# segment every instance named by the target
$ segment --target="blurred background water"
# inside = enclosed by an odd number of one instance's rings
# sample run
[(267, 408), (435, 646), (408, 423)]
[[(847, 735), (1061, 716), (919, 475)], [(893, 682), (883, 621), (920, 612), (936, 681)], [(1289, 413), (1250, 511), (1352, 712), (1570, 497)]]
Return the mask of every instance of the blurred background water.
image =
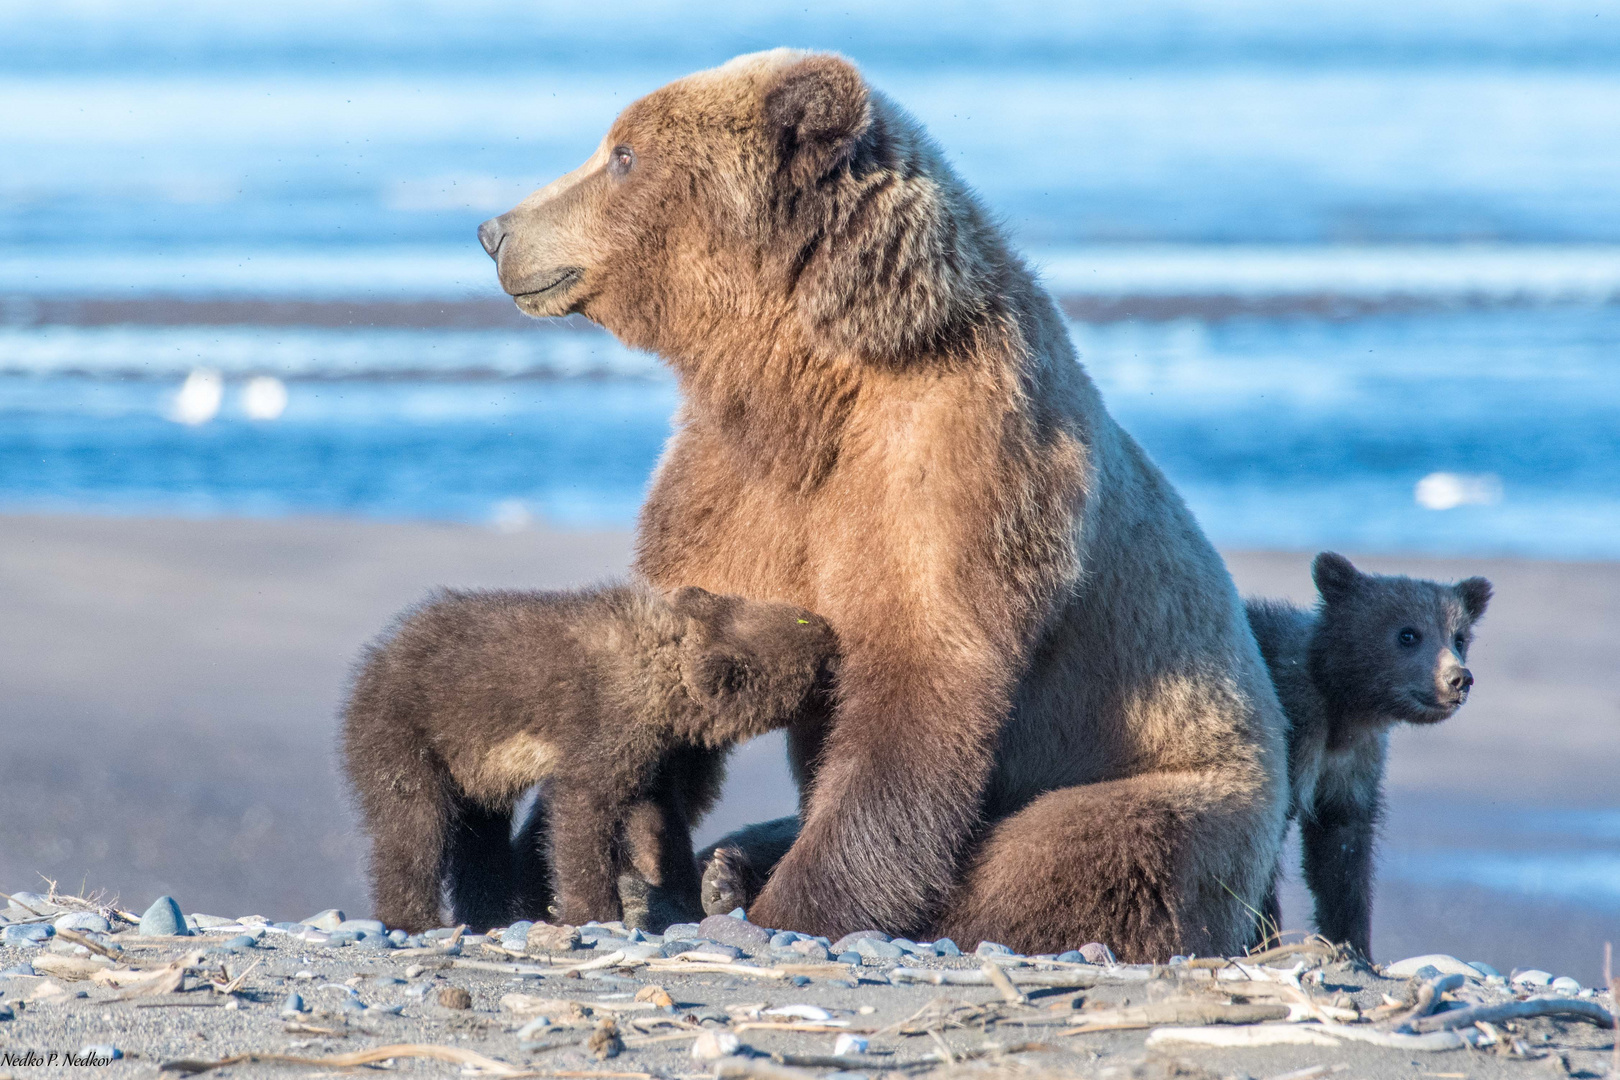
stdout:
[[(777, 44), (840, 49), (928, 127), (1047, 280), (1110, 407), (1165, 468), (1220, 546), (1620, 559), (1620, 11), (1598, 0), (1323, 0), (1154, 0), (1133, 4), (881, 0), (849, 8), (727, 1), (585, 5), (297, 0), (259, 6), (186, 0), (0, 0), (0, 510), (201, 517), (323, 515), (484, 523), (500, 529), (631, 524), (678, 398), (666, 371), (586, 324), (525, 321), (500, 292), (474, 227), (587, 156), (623, 105), (677, 75)], [(1482, 782), (1466, 801), (1422, 801), (1420, 779), (1396, 799), (1404, 833), (1387, 850), (1381, 886), (1419, 948), (1462, 918), (1500, 942), (1551, 938), (1519, 902), (1572, 904), (1587, 928), (1620, 917), (1613, 786), (1527, 810), (1540, 796)], [(40, 833), (70, 846), (103, 827)], [(55, 864), (19, 847), (16, 867)], [(1589, 932), (1566, 955), (1587, 957)]]
[(1620, 63), (1620, 18), (1591, 0), (1288, 4), (1275, 0), (1163, 0), (1145, 5), (888, 3), (805, 12), (749, 3), (569, 5), (301, 2), (252, 7), (175, 0), (142, 4), (0, 4), (0, 493), (0, 506), (178, 514), (340, 513), (395, 518), (626, 524), (631, 520), (675, 398), (662, 368), (587, 327), (528, 324), (502, 299), (473, 227), (585, 157), (623, 104), (668, 79), (750, 49), (787, 44), (841, 49), (925, 122), (1062, 297), (1079, 349), (1115, 411), (1171, 473), (1220, 544), (1605, 556), (1620, 555)]

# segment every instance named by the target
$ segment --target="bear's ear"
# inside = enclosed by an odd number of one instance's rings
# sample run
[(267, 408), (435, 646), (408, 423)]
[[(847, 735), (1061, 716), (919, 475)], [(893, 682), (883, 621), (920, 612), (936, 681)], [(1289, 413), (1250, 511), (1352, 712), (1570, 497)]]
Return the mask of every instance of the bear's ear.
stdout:
[(1323, 600), (1329, 603), (1345, 598), (1355, 591), (1362, 576), (1349, 560), (1337, 553), (1324, 551), (1315, 558), (1312, 568), (1313, 580)]
[(718, 651), (712, 651), (702, 656), (690, 671), (691, 687), (700, 699), (714, 703), (741, 690), (748, 683), (749, 669), (746, 658)]
[(1484, 613), (1493, 593), (1492, 585), (1487, 579), (1475, 576), (1457, 583), (1454, 587), (1471, 621), (1477, 621)]
[(711, 617), (721, 604), (721, 597), (697, 586), (685, 586), (674, 591), (669, 597), (670, 606), (676, 613), (694, 618), (705, 619)]
[(858, 70), (844, 58), (830, 54), (815, 54), (794, 62), (777, 73), (765, 92), (764, 117), (775, 133), (785, 166), (790, 166), (796, 178), (805, 183), (821, 177), (845, 159), (870, 122), (869, 90)]

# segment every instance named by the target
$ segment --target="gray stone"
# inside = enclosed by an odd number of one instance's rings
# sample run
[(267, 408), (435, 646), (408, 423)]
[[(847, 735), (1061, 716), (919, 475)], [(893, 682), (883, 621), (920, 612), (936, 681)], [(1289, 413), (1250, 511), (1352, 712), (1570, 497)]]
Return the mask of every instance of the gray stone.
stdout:
[(1523, 986), (1549, 986), (1553, 981), (1553, 977), (1550, 973), (1537, 969), (1530, 969), (1515, 972), (1510, 980), (1512, 984)]
[(856, 942), (863, 939), (874, 939), (888, 942), (889, 936), (877, 930), (861, 930), (844, 935), (835, 943), (829, 946), (829, 950), (835, 954), (840, 954), (853, 949)]
[(403, 929), (390, 930), (387, 936), (389, 940), (399, 947), (404, 947), (409, 940), (410, 935)]
[(812, 981), (809, 977), (802, 975), (791, 975), (788, 980), (792, 985), (799, 986), (809, 985)]
[(74, 912), (58, 917), (53, 924), (58, 931), (63, 929), (84, 932), (110, 933), (111, 927), (109, 920), (96, 912)]
[(143, 914), (140, 920), (138, 931), (142, 936), (189, 936), (193, 933), (187, 926), (177, 903), (172, 897), (163, 896), (155, 900)]
[(628, 960), (643, 961), (662, 956), (663, 944), (647, 942), (627, 942), (619, 944), (613, 951), (622, 952)]
[(0, 970), (0, 978), (17, 976), (28, 977), (33, 977), (37, 974), (31, 963), (24, 962), (20, 964)]
[(699, 925), (700, 933), (705, 937), (722, 944), (731, 945), (748, 952), (763, 950), (769, 946), (771, 937), (765, 930), (732, 915), (719, 915), (706, 918)]
[(303, 997), (294, 991), (284, 999), (280, 1011), (282, 1016), (296, 1015), (304, 1012), (306, 1008)]
[(25, 947), (41, 947), (54, 936), (54, 928), (47, 924), (34, 924), (9, 925), (0, 930), (0, 944)]
[(1091, 942), (1082, 946), (1079, 951), (1086, 962), (1096, 965), (1103, 965), (1112, 966), (1118, 963), (1117, 959), (1108, 946), (1098, 942)]
[(346, 919), (345, 913), (338, 909), (327, 909), (312, 916), (301, 920), (301, 924), (323, 930), (330, 931), (338, 929)]
[(853, 951), (864, 957), (875, 959), (898, 959), (905, 955), (904, 949), (890, 941), (886, 941), (876, 938), (862, 938), (854, 942)]
[[(1388, 965), (1382, 970), (1387, 978), (1405, 978), (1418, 977), (1423, 968), (1433, 968), (1436, 975), (1443, 975), (1460, 974), (1467, 978), (1478, 979), (1483, 977), (1477, 969), (1448, 954), (1427, 954), (1399, 960)], [(1430, 975), (1426, 978), (1432, 978), (1436, 976)]]
[(9, 1005), (0, 1004), (0, 1022), (12, 1020), (16, 1017), (13, 1008)]
[(848, 950), (837, 954), (837, 962), (845, 964), (856, 965), (860, 965), (862, 961), (862, 954), (853, 950)]
[(890, 943), (900, 948), (907, 953), (924, 958), (932, 958), (938, 956), (932, 943), (917, 943), (902, 939), (893, 939)]
[(57, 906), (41, 895), (25, 891), (20, 891), (11, 894), (12, 903), (30, 910), (36, 914), (47, 914), (54, 910)]
[(339, 923), (337, 929), (384, 935), (388, 933), (388, 928), (381, 921), (370, 919), (346, 919)]
[(792, 931), (779, 931), (771, 936), (769, 943), (773, 949), (783, 949), (789, 947), (802, 936)]
[(1468, 966), (1473, 968), (1486, 978), (1500, 978), (1502, 977), (1499, 971), (1487, 963), (1480, 961), (1467, 962)]
[(236, 925), (236, 920), (228, 918), (198, 913), (193, 913), (187, 920), (190, 925), (200, 929), (208, 929), (221, 926)]
[(988, 941), (981, 941), (976, 949), (974, 955), (981, 958), (996, 956), (1007, 956), (1016, 955), (1012, 949), (999, 943)]
[(938, 955), (944, 957), (956, 957), (961, 956), (961, 951), (958, 945), (950, 938), (940, 938), (932, 944)]
[(738, 947), (700, 938), (690, 940), (667, 942), (659, 948), (659, 954), (670, 957), (694, 951), (722, 955), (731, 960), (739, 960), (746, 954)]
[(801, 938), (791, 944), (785, 952), (791, 956), (796, 956), (812, 962), (825, 962), (830, 959), (831, 955), (827, 947), (820, 942), (810, 939)]
[(662, 935), (666, 943), (678, 940), (694, 939), (702, 936), (698, 923), (675, 923), (666, 927)]
[(1573, 978), (1568, 976), (1562, 976), (1552, 980), (1550, 985), (1553, 990), (1563, 994), (1574, 995), (1579, 994), (1582, 989), (1581, 984)]
[(1083, 954), (1078, 950), (1069, 950), (1057, 955), (1055, 959), (1060, 962), (1071, 963), (1083, 963), (1087, 962)]
[(238, 952), (253, 948), (257, 940), (251, 935), (243, 934), (234, 936), (223, 942), (220, 948), (234, 952)]

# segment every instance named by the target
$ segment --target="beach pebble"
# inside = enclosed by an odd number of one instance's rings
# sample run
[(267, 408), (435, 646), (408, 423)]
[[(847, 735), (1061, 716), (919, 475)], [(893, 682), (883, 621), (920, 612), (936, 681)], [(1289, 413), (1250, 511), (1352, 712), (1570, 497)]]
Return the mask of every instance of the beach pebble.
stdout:
[(1108, 946), (1098, 942), (1092, 942), (1084, 945), (1078, 950), (1085, 962), (1097, 965), (1113, 966), (1119, 962)]
[(553, 1024), (549, 1017), (541, 1015), (531, 1019), (521, 1026), (514, 1035), (521, 1041), (533, 1040), (537, 1035), (543, 1034)]
[(831, 957), (829, 950), (819, 942), (802, 939), (793, 943), (786, 952), (790, 957), (799, 958), (812, 962), (827, 962)]
[(1468, 966), (1473, 968), (1483, 976), (1488, 979), (1493, 978), (1502, 978), (1501, 973), (1492, 966), (1481, 961), (1467, 962)]
[(853, 951), (865, 957), (876, 959), (898, 959), (905, 955), (904, 951), (897, 945), (892, 942), (874, 938), (863, 938), (856, 941), (853, 946)]
[(1085, 963), (1087, 962), (1083, 954), (1077, 950), (1069, 950), (1058, 954), (1053, 958), (1057, 961), (1067, 963)]
[[(1387, 978), (1410, 978), (1415, 977), (1432, 978), (1442, 975), (1458, 974), (1476, 980), (1483, 978), (1479, 970), (1453, 956), (1445, 954), (1427, 954), (1399, 960), (1388, 965), (1382, 971)], [(1424, 968), (1433, 968), (1432, 973), (1424, 974)]]
[(55, 932), (53, 927), (47, 924), (6, 925), (0, 932), (0, 944), (27, 947), (38, 947), (43, 945), (53, 937)]
[(659, 955), (676, 956), (691, 952), (699, 952), (724, 956), (729, 960), (734, 961), (742, 959), (746, 954), (736, 946), (705, 939), (696, 939), (669, 943), (659, 947)]
[(138, 931), (141, 936), (189, 936), (192, 932), (185, 922), (178, 905), (172, 897), (162, 896), (153, 902), (140, 918)]
[(34, 914), (49, 914), (58, 907), (45, 897), (35, 893), (24, 891), (20, 891), (11, 894), (11, 903), (19, 907), (25, 908)]
[(109, 1062), (123, 1058), (124, 1056), (121, 1050), (112, 1044), (90, 1044), (81, 1048), (78, 1057), (95, 1062)]
[(959, 947), (951, 938), (941, 938), (932, 943), (932, 947), (937, 955), (943, 957), (958, 957), (962, 955)]
[(527, 931), (525, 938), (525, 951), (540, 953), (567, 952), (577, 949), (582, 945), (582, 936), (577, 928), (565, 925), (555, 925), (543, 922), (533, 924)]
[(844, 935), (835, 943), (829, 946), (829, 951), (835, 954), (840, 954), (852, 950), (858, 940), (867, 939), (875, 939), (887, 942), (890, 939), (888, 935), (876, 930), (861, 930)]
[(217, 947), (217, 951), (239, 952), (255, 947), (256, 939), (253, 935), (243, 934), (231, 937)]
[(405, 947), (410, 939), (408, 933), (402, 929), (395, 929), (388, 932), (387, 937), (395, 946), (401, 947)]
[(834, 1045), (834, 1054), (840, 1056), (851, 1054), (863, 1054), (867, 1051), (869, 1044), (867, 1039), (853, 1034), (843, 1033), (838, 1036)]
[(302, 925), (325, 931), (337, 930), (346, 920), (344, 912), (339, 909), (327, 909), (300, 921)]
[(836, 959), (838, 963), (853, 965), (860, 965), (862, 962), (862, 955), (852, 949), (837, 954)]
[(692, 1045), (691, 1052), (692, 1057), (701, 1061), (712, 1061), (737, 1054), (741, 1046), (738, 1036), (728, 1031), (718, 1030), (706, 1030), (699, 1035)]
[(1009, 956), (1016, 955), (1012, 949), (999, 943), (988, 941), (982, 941), (977, 946), (974, 955), (981, 958), (986, 958), (994, 956)]
[(338, 924), (337, 929), (342, 930), (382, 935), (387, 935), (388, 929), (381, 921), (369, 919), (345, 919)]
[(111, 932), (111, 925), (106, 918), (95, 912), (74, 912), (58, 917), (53, 924), (58, 931), (63, 929), (82, 932), (87, 931), (105, 934)]
[(677, 940), (696, 938), (701, 936), (698, 923), (673, 923), (664, 929), (662, 936), (666, 942)]
[(0, 1022), (12, 1020), (15, 1018), (15, 1013), (12, 1007), (9, 1005), (0, 1004)]
[(787, 981), (792, 985), (802, 987), (810, 984), (812, 980), (808, 976), (796, 974), (789, 976)]
[(287, 994), (280, 1008), (280, 1016), (291, 1016), (303, 1013), (306, 1009), (304, 999), (297, 992)]
[(1579, 994), (1582, 989), (1581, 984), (1572, 977), (1562, 976), (1553, 979), (1550, 985), (1552, 990), (1565, 994), (1572, 995)]
[(0, 978), (15, 977), (34, 977), (36, 972), (31, 963), (26, 962), (0, 970)]
[(443, 1007), (454, 1010), (469, 1010), (472, 1006), (471, 994), (462, 987), (449, 986), (438, 989), (437, 1002)]
[(237, 925), (237, 921), (233, 919), (198, 913), (194, 913), (187, 917), (188, 924), (198, 929), (208, 929), (223, 926)]
[(1549, 986), (1553, 981), (1553, 977), (1550, 973), (1537, 969), (1515, 971), (1510, 981), (1515, 985), (1526, 986)]
[(790, 947), (803, 936), (793, 931), (779, 931), (770, 937), (769, 944), (774, 949), (784, 949)]
[(702, 936), (722, 944), (731, 945), (749, 952), (765, 949), (769, 946), (771, 937), (765, 930), (733, 915), (716, 915), (704, 919), (698, 926)]
[(502, 931), (499, 938), (499, 945), (508, 951), (519, 952), (525, 951), (527, 947), (527, 934), (534, 924), (530, 920), (520, 920)]

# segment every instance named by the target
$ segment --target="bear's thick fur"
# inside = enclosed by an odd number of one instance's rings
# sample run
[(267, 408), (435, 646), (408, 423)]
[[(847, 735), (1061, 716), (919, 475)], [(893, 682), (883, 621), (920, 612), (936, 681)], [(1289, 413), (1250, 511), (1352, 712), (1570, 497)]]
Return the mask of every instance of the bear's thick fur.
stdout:
[[(1380, 814), (1389, 732), (1396, 723), (1433, 724), (1452, 716), (1467, 699), (1474, 678), (1465, 665), (1474, 625), (1485, 612), (1493, 590), (1486, 578), (1472, 577), (1452, 585), (1406, 577), (1365, 574), (1337, 553), (1322, 552), (1312, 564), (1320, 601), (1312, 612), (1281, 601), (1248, 600), (1247, 613), (1290, 724), (1290, 817), (1300, 821), (1304, 877), (1314, 897), (1317, 930), (1331, 941), (1348, 943), (1370, 957), (1373, 849)], [(1275, 923), (1278, 904), (1273, 896), (1267, 911)]]
[[(441, 924), (441, 885), (447, 880), (455, 919), (481, 929), (522, 917), (545, 917), (553, 895), (556, 919), (572, 924), (620, 918), (619, 872), (633, 869), (677, 909), (665, 919), (692, 917), (700, 910), (689, 827), (717, 798), (730, 746), (826, 709), (837, 643), (825, 620), (799, 608), (682, 588), (666, 599), (643, 585), (552, 593), (447, 591), (408, 613), (367, 650), (357, 673), (343, 725), (344, 762), (373, 842), (371, 869), (375, 915), (389, 926), (417, 931)], [(512, 813), (525, 791), (544, 780), (544, 813), (531, 818), (524, 836), (550, 839), (545, 853), (512, 846)]]
[[(1100, 923), (1088, 932), (1132, 957), (1241, 948), (1253, 931), (1248, 906), (1264, 902), (1284, 827), (1286, 758), (1282, 715), (1227, 571), (1176, 493), (1143, 451), (1111, 418), (1075, 355), (1056, 307), (918, 125), (839, 56), (774, 50), (680, 79), (626, 107), (590, 160), (479, 229), (506, 291), (531, 315), (582, 314), (670, 363), (685, 399), (640, 518), (637, 570), (656, 586), (689, 585), (810, 607), (829, 618), (844, 650), (836, 722), (790, 731), (792, 763), (805, 779), (801, 832), (749, 911), (758, 924), (829, 935), (870, 927), (913, 934), (937, 921), (979, 832), (1055, 789), (1081, 787), (1075, 825), (1097, 836), (1096, 861), (1071, 864), (1066, 889)], [(1158, 881), (1168, 899), (1142, 920), (1120, 916), (1109, 897)]]

